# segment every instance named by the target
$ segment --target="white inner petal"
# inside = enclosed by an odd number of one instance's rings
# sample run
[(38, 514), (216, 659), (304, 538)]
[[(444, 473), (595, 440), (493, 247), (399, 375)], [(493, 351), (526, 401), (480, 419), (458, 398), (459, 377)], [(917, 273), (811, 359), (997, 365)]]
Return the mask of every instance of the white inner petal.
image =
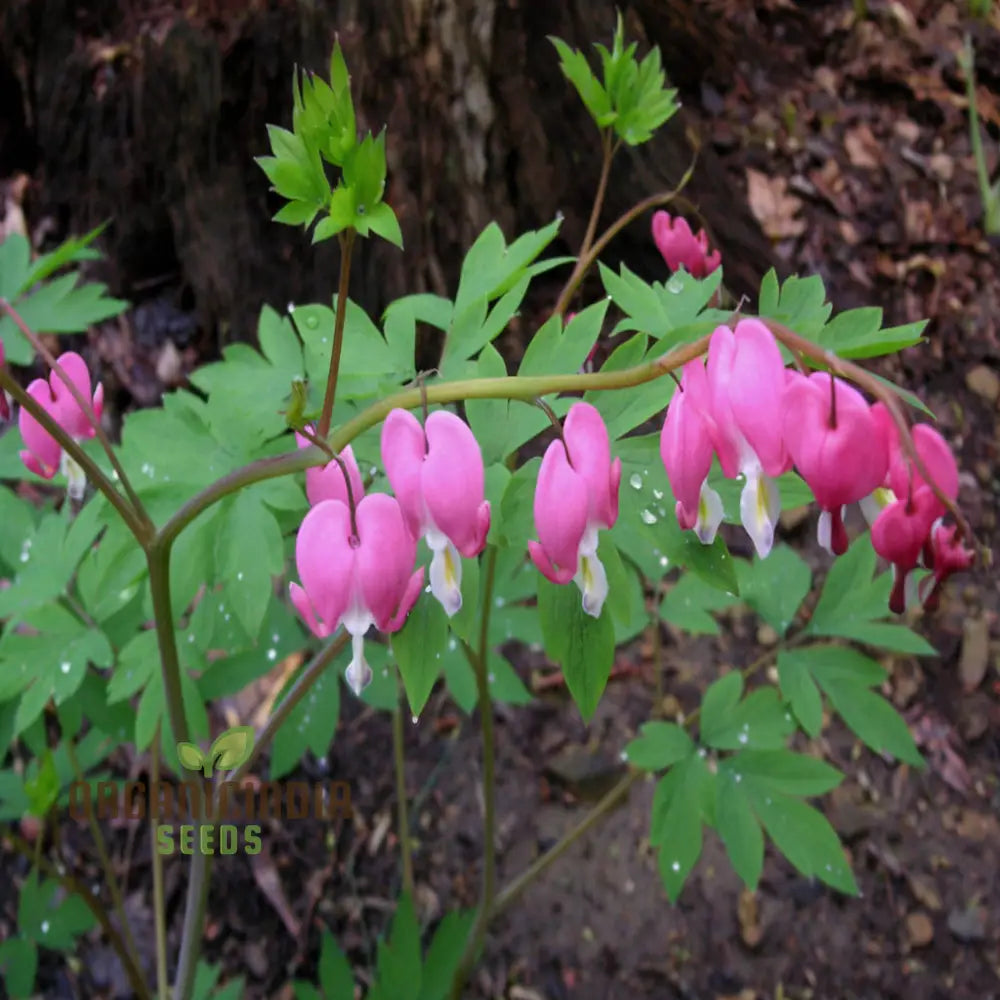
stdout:
[(766, 476), (758, 463), (745, 471), (746, 482), (741, 495), (741, 518), (743, 525), (753, 542), (759, 558), (765, 558), (769, 553), (773, 544), (775, 527), (780, 513), (780, 496), (775, 482)]
[(445, 538), (445, 545), (439, 549), (432, 546), (433, 556), (430, 566), (430, 584), (432, 593), (450, 617), (457, 613), (462, 607), (461, 581), (462, 575), (462, 563), (460, 554), (453, 544)]
[(78, 501), (84, 498), (86, 487), (86, 475), (83, 468), (63, 449), (60, 460), (60, 472), (66, 477), (68, 494), (71, 499)]
[(707, 479), (702, 485), (699, 500), (697, 521), (694, 527), (697, 536), (702, 543), (707, 545), (712, 544), (724, 516), (722, 501), (718, 493), (708, 486)]
[(372, 681), (372, 671), (364, 656), (364, 633), (356, 634), (352, 632), (352, 658), (345, 672), (346, 679), (353, 692), (359, 696), (364, 689)]
[(581, 591), (582, 595), (582, 604), (585, 612), (595, 618), (599, 618), (608, 593), (608, 584), (605, 569), (596, 554), (583, 554), (584, 543), (581, 542), (578, 566), (578, 570), (573, 579)]

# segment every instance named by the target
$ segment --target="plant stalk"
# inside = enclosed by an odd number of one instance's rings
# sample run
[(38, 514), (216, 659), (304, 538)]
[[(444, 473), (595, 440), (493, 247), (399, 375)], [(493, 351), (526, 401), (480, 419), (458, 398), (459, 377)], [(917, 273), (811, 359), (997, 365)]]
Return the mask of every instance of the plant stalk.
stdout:
[(483, 782), (483, 873), (481, 897), (475, 921), (453, 979), (451, 996), (453, 1000), (460, 1000), (461, 992), (482, 948), (494, 907), (496, 888), (496, 850), (495, 763), (493, 713), (488, 676), (488, 637), (497, 555), (496, 546), (490, 546), (486, 552), (478, 648), (471, 658), (476, 676), (478, 703), (482, 730)]
[[(159, 814), (158, 805), (150, 801), (150, 812), (151, 860), (153, 881), (157, 994), (157, 1000), (170, 1000), (168, 974), (168, 964), (163, 859), (157, 848), (157, 837)], [(160, 726), (157, 726), (151, 750), (151, 782), (154, 789), (158, 788), (160, 777)]]
[(398, 833), (400, 844), (402, 867), (402, 891), (412, 899), (414, 891), (414, 881), (412, 855), (412, 845), (410, 832), (405, 772), (405, 749), (403, 715), (404, 706), (398, 703), (393, 712), (393, 739), (394, 765), (396, 784)]
[(351, 261), (355, 230), (351, 228), (340, 234), (339, 241), (341, 250), (340, 271), (331, 357), (326, 389), (317, 430), (318, 437), (326, 438), (329, 432), (337, 385), (343, 340), (343, 334), (348, 296)]

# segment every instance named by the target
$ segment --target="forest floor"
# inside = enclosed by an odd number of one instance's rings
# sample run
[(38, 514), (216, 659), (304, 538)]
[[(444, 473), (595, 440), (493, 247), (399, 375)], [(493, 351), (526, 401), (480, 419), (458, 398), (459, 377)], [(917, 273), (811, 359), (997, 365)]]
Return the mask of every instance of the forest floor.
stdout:
[[(863, 896), (848, 899), (802, 877), (771, 853), (756, 893), (743, 891), (714, 835), (675, 907), (667, 903), (648, 841), (651, 782), (637, 782), (626, 801), (537, 881), (495, 922), (469, 995), (517, 1000), (614, 1000), (643, 997), (685, 1000), (889, 1000), (987, 1000), (1000, 997), (1000, 600), (990, 569), (952, 582), (938, 610), (915, 625), (940, 652), (939, 658), (885, 657), (891, 675), (885, 691), (906, 717), (929, 762), (922, 772), (863, 752), (839, 722), (828, 724), (816, 747), (849, 778), (821, 805), (848, 847)], [(925, 342), (878, 368), (916, 391), (938, 418), (963, 470), (960, 502), (976, 533), (996, 552), (1000, 427), (1000, 250), (983, 239), (957, 52), (962, 32), (956, 5), (912, 1), (880, 5), (869, 20), (855, 21), (850, 4), (711, 0), (754, 59), (738, 67), (735, 87), (704, 83), (694, 116), (790, 269), (821, 274), (836, 310), (877, 303), (889, 325), (930, 317)], [(370, 964), (399, 887), (390, 719), (350, 699), (327, 761), (303, 763), (305, 776), (350, 776), (356, 817), (331, 843), (326, 825), (306, 823), (267, 830), (265, 855), (222, 859), (213, 882), (206, 954), (230, 975), (246, 975), (249, 998), (291, 998), (288, 979), (313, 975), (318, 925), (327, 924), (360, 968)], [(530, 707), (497, 711), (499, 829), (497, 841), (501, 883), (513, 877), (572, 826), (621, 773), (620, 750), (652, 711), (655, 670), (663, 669), (665, 696), (674, 709), (689, 710), (722, 666), (742, 667), (773, 648), (774, 637), (744, 608), (720, 614), (720, 635), (686, 638), (665, 624), (659, 644), (647, 638), (618, 653), (621, 671), (588, 727), (558, 686), (549, 684)], [(477, 897), (480, 828), (478, 736), (443, 695), (433, 697), (418, 726), (407, 727), (407, 782), (412, 796), (418, 909), (425, 921)], [(51, 997), (126, 996), (109, 949), (95, 944), (76, 971), (41, 970), (42, 996)], [(979, 98), (995, 168), (1000, 130), (1000, 58), (984, 61)], [(151, 925), (143, 868), (135, 874), (127, 907), (142, 941)], [(810, 517), (787, 537), (819, 569)], [(181, 864), (168, 867), (168, 898), (179, 904), (186, 883)]]

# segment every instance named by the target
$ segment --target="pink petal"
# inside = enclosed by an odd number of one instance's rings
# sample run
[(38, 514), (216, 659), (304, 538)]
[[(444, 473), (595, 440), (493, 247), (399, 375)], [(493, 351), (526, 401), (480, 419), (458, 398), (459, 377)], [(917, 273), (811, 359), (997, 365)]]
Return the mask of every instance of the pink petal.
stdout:
[(836, 403), (836, 426), (831, 426), (831, 383), (829, 374), (817, 372), (807, 378), (799, 375), (787, 380), (784, 395), (783, 433), (789, 453), (823, 509), (831, 511), (865, 497), (883, 482), (888, 465), (888, 448), (879, 423), (861, 393), (840, 379), (833, 380)]
[(289, 594), (293, 605), (314, 635), (320, 638), (325, 638), (330, 634), (331, 630), (319, 622), (307, 595), (301, 586), (293, 582), (289, 586)]
[[(559, 567), (556, 573), (569, 571), (569, 579), (577, 572), (579, 546), (588, 523), (589, 495), (586, 481), (567, 461), (562, 441), (552, 441), (546, 450), (539, 472), (534, 499), (534, 518), (540, 544), (549, 563)], [(535, 564), (542, 568), (537, 559)]]
[(400, 506), (396, 499), (385, 494), (376, 493), (366, 496), (358, 506), (357, 517), (360, 544), (357, 550), (357, 575), (365, 606), (371, 612), (379, 629), (386, 631), (399, 610), (411, 584), (416, 554), (416, 541), (407, 526)]
[(397, 631), (403, 626), (407, 617), (419, 596), (423, 587), (425, 568), (421, 566), (412, 574), (404, 592), (396, 614), (386, 623), (381, 626), (382, 632), (391, 633)]
[(676, 390), (670, 402), (660, 440), (660, 451), (665, 470), (680, 511), (678, 518), (683, 527), (690, 527), (696, 521), (701, 488), (711, 468), (713, 449), (709, 425), (693, 396), (705, 375), (704, 365), (698, 358), (685, 365), (681, 389)]
[(397, 408), (391, 411), (384, 422), (381, 437), (381, 454), (388, 478), (401, 508), (410, 532), (415, 539), (423, 533), (425, 519), (421, 480), (421, 472), (427, 449), (424, 429), (410, 411)]
[[(589, 496), (588, 511), (588, 521), (610, 528), (615, 522), (617, 514), (617, 482), (612, 479), (609, 436), (600, 411), (590, 404), (581, 402), (572, 405), (564, 422), (563, 432), (569, 451), (573, 469), (584, 481)], [(565, 454), (560, 444), (560, 450)]]
[(737, 425), (730, 398), (737, 391), (734, 383), (733, 368), (736, 352), (736, 342), (732, 331), (726, 326), (720, 326), (714, 332), (710, 340), (706, 370), (708, 390), (710, 429), (715, 450), (726, 478), (735, 478), (740, 472), (742, 435)]
[[(53, 371), (49, 377), (52, 394), (55, 398), (57, 418), (64, 429), (75, 438), (79, 440), (93, 438), (96, 432), (90, 419), (75, 399), (59, 373)], [(85, 361), (77, 352), (67, 352), (57, 358), (59, 365), (84, 399), (91, 400), (91, 377)]]
[(574, 577), (576, 570), (568, 567), (562, 570), (556, 569), (549, 559), (543, 547), (537, 542), (529, 540), (528, 545), (529, 555), (535, 565), (544, 576), (552, 582), (561, 585), (569, 583)]
[[(62, 448), (58, 443), (24, 407), (19, 410), (18, 420), (19, 430), (29, 453), (35, 457), (36, 467), (29, 466), (33, 471), (47, 479), (52, 478), (59, 469)], [(36, 379), (29, 384), (26, 391), (39, 405), (57, 419), (55, 412), (55, 402), (52, 398), (49, 384), (43, 379)]]
[[(928, 424), (917, 424), (912, 431), (914, 445), (925, 466), (940, 490), (951, 499), (957, 498), (959, 486), (957, 465), (950, 448), (942, 436)], [(894, 493), (900, 498), (910, 495), (912, 474), (912, 490), (916, 491), (925, 485), (925, 481), (901, 450), (897, 449), (893, 456), (889, 471), (890, 483)], [(943, 506), (938, 502), (939, 513), (945, 512)]]
[[(349, 507), (337, 500), (327, 500), (313, 507), (304, 518), (296, 539), (296, 564), (303, 588), (317, 617), (331, 633), (351, 604), (355, 589), (354, 576), (357, 551), (352, 545)], [(247, 544), (254, 544), (256, 540), (248, 539)]]
[(729, 401), (737, 426), (759, 459), (766, 475), (776, 477), (789, 470), (790, 462), (783, 436), (783, 397), (786, 375), (785, 365), (776, 341), (768, 328), (760, 320), (749, 319), (738, 322), (734, 335), (735, 346), (729, 388)]
[(440, 410), (431, 413), (426, 422), (426, 433), (429, 449), (423, 464), (420, 481), (426, 508), (434, 524), (456, 547), (464, 557), (477, 557), (486, 543), (482, 532), (481, 509), (484, 503), (484, 470), (481, 450), (470, 428), (458, 416), (448, 411)]

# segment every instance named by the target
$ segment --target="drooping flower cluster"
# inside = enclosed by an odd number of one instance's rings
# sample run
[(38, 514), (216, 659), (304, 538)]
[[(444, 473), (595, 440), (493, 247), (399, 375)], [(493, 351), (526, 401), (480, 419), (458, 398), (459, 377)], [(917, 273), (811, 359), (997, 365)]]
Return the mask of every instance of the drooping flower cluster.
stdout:
[[(27, 410), (21, 408), (18, 421), (20, 433), (27, 449), (20, 451), (20, 459), (29, 470), (46, 479), (52, 479), (60, 470), (67, 478), (69, 495), (74, 499), (81, 499), (84, 495), (86, 480), (82, 469), (65, 453), (60, 445)], [(58, 373), (53, 371), (47, 379), (37, 378), (29, 384), (26, 391), (73, 439), (79, 442), (93, 438), (96, 433), (95, 428)], [(74, 352), (68, 352), (59, 357), (59, 364), (84, 399), (92, 399), (93, 414), (100, 420), (103, 408), (103, 386), (98, 384), (91, 398), (91, 377), (84, 358)]]
[[(326, 466), (307, 471), (307, 496), (312, 506), (298, 532), (295, 562), (303, 585), (290, 584), (291, 600), (312, 631), (321, 638), (330, 635), (341, 623), (352, 636), (353, 655), (345, 676), (357, 694), (371, 681), (371, 671), (364, 657), (363, 640), (371, 625), (388, 634), (401, 629), (423, 586), (424, 567), (414, 570), (418, 540), (423, 537), (431, 550), (430, 589), (451, 617), (461, 608), (461, 557), (475, 558), (483, 549), (490, 524), (490, 508), (484, 497), (484, 472), (481, 451), (470, 429), (458, 416), (444, 410), (430, 414), (425, 427), (408, 411), (396, 409), (385, 419), (381, 443), (383, 462), (395, 496), (377, 493), (365, 496), (358, 466), (349, 447)], [(308, 439), (298, 435), (299, 447), (308, 446)]]
[(652, 221), (652, 234), (657, 247), (671, 271), (675, 271), (682, 267), (695, 278), (703, 278), (718, 268), (721, 262), (721, 256), (719, 250), (709, 251), (708, 237), (703, 230), (693, 233), (689, 224), (683, 217), (671, 217), (665, 210), (655, 212)]
[[(947, 574), (971, 565), (973, 557), (956, 536), (956, 529), (941, 523), (946, 507), (904, 454), (892, 419), (883, 404), (870, 405), (857, 389), (831, 374), (816, 372), (808, 376), (785, 368), (776, 340), (762, 321), (741, 320), (734, 330), (720, 326), (710, 338), (707, 364), (698, 358), (685, 365), (679, 387), (669, 405), (661, 437), (661, 456), (676, 499), (676, 512), (681, 528), (694, 529), (702, 543), (711, 544), (723, 517), (721, 498), (708, 484), (708, 473), (716, 456), (726, 478), (744, 477), (740, 518), (762, 559), (771, 549), (781, 501), (773, 479), (795, 467), (811, 489), (821, 509), (817, 535), (822, 546), (836, 556), (846, 551), (849, 543), (843, 520), (846, 506), (858, 501), (872, 525), (872, 543), (878, 553), (894, 564), (895, 582), (889, 606), (896, 612), (903, 611), (908, 574), (921, 563), (934, 571), (920, 597), (931, 602)], [(923, 424), (913, 429), (913, 446), (939, 490), (952, 501), (958, 496), (958, 470), (946, 442), (933, 428)]]

